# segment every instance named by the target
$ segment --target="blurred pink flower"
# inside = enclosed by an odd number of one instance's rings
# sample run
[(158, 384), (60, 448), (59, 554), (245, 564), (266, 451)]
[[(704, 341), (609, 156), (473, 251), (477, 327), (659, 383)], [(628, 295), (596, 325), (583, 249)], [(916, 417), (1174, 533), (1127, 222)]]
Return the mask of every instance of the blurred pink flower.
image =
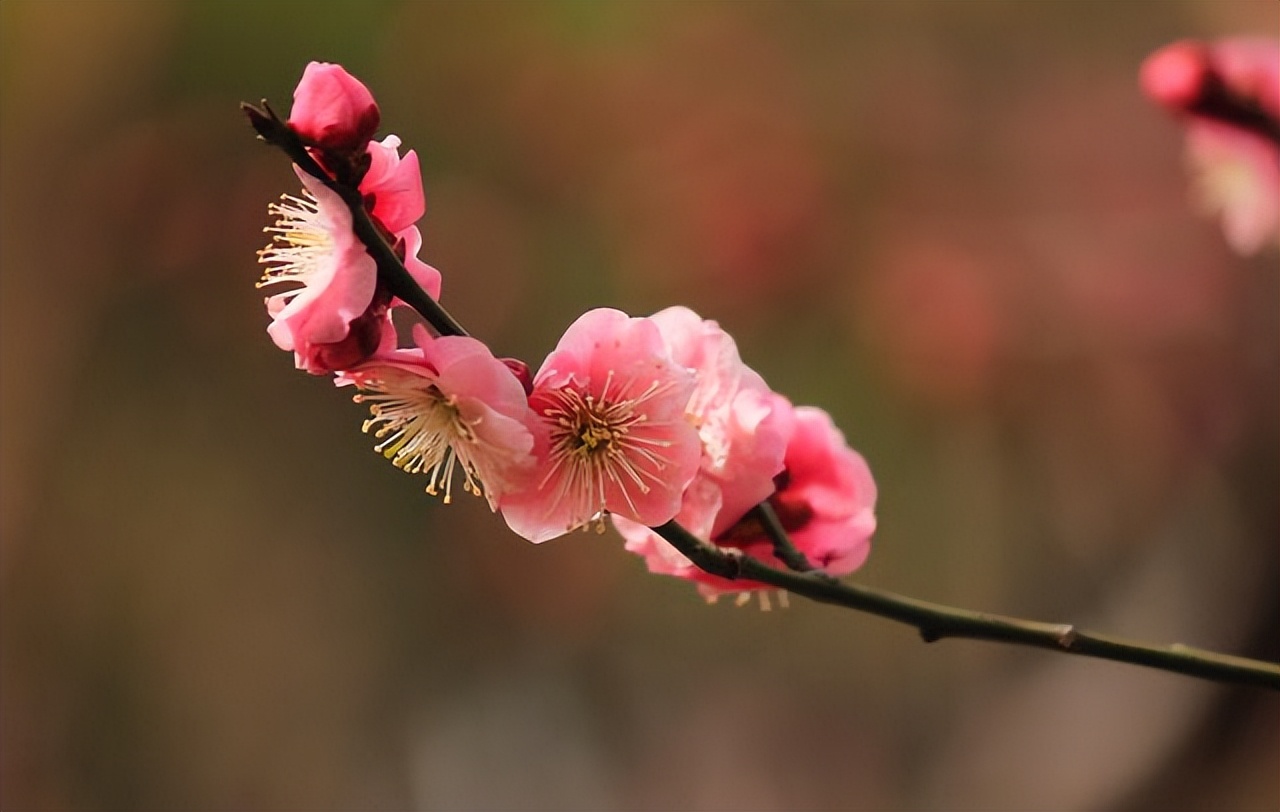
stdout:
[(1187, 160), (1192, 172), (1196, 201), (1206, 215), (1221, 217), (1223, 231), (1228, 244), (1239, 254), (1252, 255), (1280, 235), (1280, 152), (1277, 147), (1249, 132), (1242, 131), (1230, 125), (1208, 120), (1194, 120), (1187, 125)]
[(1280, 235), (1280, 41), (1261, 38), (1236, 38), (1207, 43), (1186, 40), (1165, 46), (1146, 58), (1140, 73), (1141, 86), (1150, 97), (1173, 112), (1186, 117), (1188, 161), (1194, 174), (1199, 202), (1208, 213), (1221, 216), (1226, 240), (1240, 254), (1252, 254)]
[(602, 531), (604, 513), (613, 513), (649, 526), (668, 522), (680, 508), (682, 493), (698, 469), (701, 452), (697, 432), (683, 414), (694, 388), (694, 376), (672, 360), (656, 324), (649, 319), (632, 318), (617, 310), (601, 308), (587, 312), (571, 325), (535, 377), (529, 403), (538, 418), (534, 425), (536, 469), (523, 488), (507, 493), (499, 505), (511, 530), (536, 544), (594, 522)]
[(494, 510), (500, 497), (515, 483), (525, 478), (533, 464), (533, 437), (527, 425), (533, 421), (523, 386), (506, 363), (494, 358), (486, 346), (474, 338), (453, 336), (432, 338), (420, 324), (414, 330), (415, 348), (395, 349), (393, 340), (373, 357), (353, 369), (339, 373), (336, 384), (357, 386), (361, 391), (354, 400), (369, 403), (372, 416), (362, 427), (382, 441), (374, 448), (406, 472), (428, 474), (427, 492), (435, 496), (442, 492), (445, 504), (451, 501), (454, 475), (460, 467), (465, 492), (484, 496)]
[[(269, 210), (280, 218), (265, 231), (272, 234), (272, 242), (258, 253), (260, 262), (267, 266), (257, 287), (296, 282), (301, 286), (267, 297), (266, 304), (273, 321), (267, 330), (278, 347), (295, 353), (296, 366), (314, 374), (325, 374), (356, 362), (376, 349), (381, 332), (378, 321), (385, 317), (386, 306), (375, 307), (376, 265), (352, 230), (351, 215), (343, 201), (318, 180), (295, 168), (305, 188), (303, 197), (283, 196), (281, 203), (272, 204)], [(361, 329), (353, 333), (352, 324), (359, 322)]]
[(360, 152), (374, 135), (380, 123), (380, 112), (369, 90), (338, 64), (310, 62), (294, 92), (294, 99), (288, 123), (298, 134), (325, 149), (340, 152)]
[[(870, 551), (870, 538), (875, 529), (876, 486), (864, 458), (848, 447), (842, 433), (835, 427), (827, 413), (811, 406), (794, 409), (794, 431), (786, 451), (785, 468), (777, 478), (777, 491), (767, 499), (797, 547), (815, 567), (835, 576), (848, 574), (862, 565)], [(712, 601), (721, 594), (772, 589), (758, 582), (724, 579), (701, 571), (656, 534), (615, 521), (627, 539), (626, 548), (644, 557), (651, 572), (695, 580), (701, 593)], [(773, 544), (755, 516), (746, 516), (712, 538), (717, 545), (739, 549), (745, 554), (775, 566), (783, 566), (773, 554)], [(716, 489), (702, 487), (687, 504), (691, 529), (709, 524), (707, 517), (718, 509)]]

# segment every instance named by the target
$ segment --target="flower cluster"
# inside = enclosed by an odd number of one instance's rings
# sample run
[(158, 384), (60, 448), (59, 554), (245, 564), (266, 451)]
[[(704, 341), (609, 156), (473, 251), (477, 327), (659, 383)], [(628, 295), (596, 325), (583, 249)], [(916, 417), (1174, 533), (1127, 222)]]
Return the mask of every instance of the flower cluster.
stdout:
[(1210, 215), (1220, 215), (1227, 242), (1240, 254), (1251, 254), (1280, 238), (1280, 42), (1261, 38), (1236, 38), (1207, 43), (1185, 40), (1165, 46), (1146, 58), (1139, 77), (1146, 95), (1186, 121), (1188, 162), (1194, 177), (1199, 205)]
[(272, 243), (259, 253), (266, 270), (259, 286), (289, 286), (267, 298), (268, 333), (279, 348), (293, 352), (297, 367), (358, 390), (354, 398), (371, 412), (363, 428), (377, 439), (376, 449), (400, 469), (427, 477), (426, 491), (451, 502), (456, 479), (464, 492), (484, 497), (516, 533), (536, 544), (584, 527), (603, 532), (610, 518), (632, 551), (644, 557), (651, 571), (694, 580), (706, 596), (765, 589), (764, 585), (704, 574), (651, 529), (676, 519), (701, 539), (775, 565), (774, 542), (757, 516), (757, 506), (767, 502), (810, 565), (836, 576), (853, 571), (865, 560), (874, 526), (875, 485), (865, 463), (822, 410), (792, 405), (743, 362), (733, 339), (717, 325), (680, 306), (641, 319), (607, 307), (586, 312), (570, 326), (534, 376), (522, 362), (496, 358), (482, 342), (465, 335), (434, 335), (421, 323), (413, 328), (411, 346), (401, 346), (392, 314), (407, 306), (390, 291), (358, 224), (370, 224), (431, 299), (440, 299), (441, 275), (416, 257), (423, 244), (416, 222), (426, 211), (417, 157), (412, 150), (401, 157), (396, 136), (374, 141), (381, 115), (368, 89), (337, 65), (311, 63), (301, 78), (286, 129), (299, 146), (296, 170), (305, 191), (273, 205)]

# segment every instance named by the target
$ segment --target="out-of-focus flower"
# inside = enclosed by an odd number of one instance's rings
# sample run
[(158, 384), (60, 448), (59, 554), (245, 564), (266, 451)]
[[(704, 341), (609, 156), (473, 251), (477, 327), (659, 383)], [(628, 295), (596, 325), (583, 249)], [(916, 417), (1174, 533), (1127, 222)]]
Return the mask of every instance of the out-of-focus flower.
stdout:
[(595, 522), (601, 530), (605, 513), (616, 514), (648, 526), (668, 522), (680, 508), (681, 496), (698, 468), (702, 450), (697, 431), (685, 418), (685, 408), (695, 387), (692, 373), (673, 362), (657, 326), (649, 319), (631, 318), (620, 311), (602, 308), (587, 312), (571, 325), (535, 377), (529, 404), (537, 416), (534, 426), (536, 467), (525, 487), (509, 492), (499, 506), (510, 528), (530, 541), (541, 542)]
[(294, 99), (288, 124), (300, 135), (323, 149), (339, 152), (360, 152), (372, 138), (380, 123), (380, 111), (369, 90), (338, 64), (310, 62), (294, 92)]
[(1187, 156), (1194, 180), (1196, 201), (1207, 215), (1221, 217), (1224, 235), (1229, 245), (1239, 254), (1252, 255), (1280, 234), (1280, 153), (1275, 146), (1254, 135), (1214, 121), (1196, 121), (1189, 124), (1187, 132)]
[(326, 374), (361, 361), (376, 349), (381, 333), (379, 323), (386, 315), (386, 303), (375, 304), (377, 265), (353, 232), (350, 212), (337, 194), (306, 173), (295, 169), (305, 188), (302, 198), (286, 195), (269, 210), (280, 218), (265, 230), (272, 235), (272, 242), (259, 252), (260, 262), (267, 266), (258, 287), (292, 282), (300, 286), (268, 297), (265, 303), (273, 321), (267, 330), (278, 347), (295, 353), (296, 366), (314, 374)]
[(338, 374), (337, 385), (354, 385), (362, 391), (353, 399), (370, 404), (371, 416), (362, 427), (382, 441), (375, 448), (401, 470), (428, 475), (427, 492), (451, 502), (454, 474), (461, 468), (464, 491), (485, 497), (494, 510), (500, 497), (515, 483), (525, 478), (532, 466), (533, 437), (527, 425), (533, 421), (523, 387), (507, 364), (495, 358), (484, 344), (472, 338), (455, 336), (432, 338), (420, 324), (414, 330), (414, 349), (385, 348), (361, 365)]
[[(794, 431), (787, 447), (783, 472), (777, 478), (777, 491), (767, 499), (797, 548), (814, 566), (832, 575), (846, 575), (861, 566), (870, 552), (870, 538), (875, 529), (876, 486), (864, 458), (848, 446), (843, 435), (823, 410), (800, 406), (794, 410)], [(676, 576), (697, 582), (699, 591), (711, 601), (722, 594), (772, 589), (762, 583), (726, 579), (703, 572), (656, 534), (614, 520), (627, 538), (627, 549), (644, 557), (651, 572)], [(775, 566), (783, 565), (774, 555), (772, 540), (752, 513), (710, 539), (718, 545), (739, 549), (745, 554)], [(704, 500), (697, 510), (703, 516), (716, 509), (716, 490), (702, 487), (693, 499)]]
[(1280, 236), (1280, 42), (1261, 38), (1237, 38), (1208, 43), (1181, 41), (1163, 47), (1147, 58), (1139, 77), (1144, 91), (1154, 100), (1187, 119), (1187, 147), (1189, 163), (1196, 178), (1197, 198), (1207, 213), (1221, 216), (1227, 242), (1240, 254), (1251, 254)]

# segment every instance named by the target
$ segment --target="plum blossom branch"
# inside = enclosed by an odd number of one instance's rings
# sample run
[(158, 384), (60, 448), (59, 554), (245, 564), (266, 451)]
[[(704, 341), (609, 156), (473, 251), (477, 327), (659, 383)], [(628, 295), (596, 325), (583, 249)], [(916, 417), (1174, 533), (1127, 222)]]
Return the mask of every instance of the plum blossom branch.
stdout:
[(1083, 656), (1113, 660), (1206, 679), (1280, 689), (1280, 665), (1218, 653), (1179, 644), (1157, 646), (1077, 629), (1074, 625), (1041, 622), (966, 610), (928, 602), (865, 586), (839, 581), (819, 571), (795, 572), (775, 569), (756, 559), (709, 544), (690, 533), (673, 521), (653, 529), (700, 568), (725, 578), (758, 581), (819, 602), (842, 606), (916, 627), (925, 643), (948, 638), (964, 638), (1035, 647)]
[(1234, 92), (1219, 74), (1211, 70), (1206, 72), (1199, 94), (1186, 105), (1187, 112), (1223, 122), (1253, 133), (1280, 147), (1280, 120), (1266, 110), (1255, 100)]
[[(697, 537), (673, 520), (651, 528), (702, 571), (728, 580), (756, 582), (815, 600), (879, 616), (915, 627), (927, 643), (950, 637), (992, 641), (1128, 663), (1191, 676), (1280, 690), (1280, 665), (1212, 652), (1182, 645), (1156, 646), (1076, 629), (1073, 625), (1032, 621), (945, 606), (839, 580), (815, 568), (797, 548), (768, 500), (751, 509), (773, 544), (774, 555), (790, 569), (775, 568), (737, 550), (723, 548)], [(378, 277), (391, 293), (415, 309), (440, 336), (467, 336), (465, 329), (419, 286), (369, 213), (356, 184), (333, 178), (312, 156), (306, 143), (263, 102), (261, 107), (241, 104), (251, 124), (265, 142), (282, 150), (302, 170), (339, 196), (350, 211), (354, 232), (376, 262)]]
[(353, 229), (376, 263), (378, 277), (392, 294), (409, 305), (423, 317), (438, 335), (467, 336), (467, 330), (417, 284), (392, 246), (388, 244), (367, 210), (359, 190), (353, 186), (336, 181), (315, 160), (300, 137), (274, 111), (264, 99), (259, 107), (241, 102), (241, 108), (262, 140), (282, 150), (302, 170), (319, 181), (340, 197), (351, 213)]
[(752, 512), (760, 522), (773, 544), (775, 556), (790, 569), (797, 572), (809, 572), (816, 570), (803, 553), (797, 548), (784, 528), (776, 512), (767, 500), (753, 507)]

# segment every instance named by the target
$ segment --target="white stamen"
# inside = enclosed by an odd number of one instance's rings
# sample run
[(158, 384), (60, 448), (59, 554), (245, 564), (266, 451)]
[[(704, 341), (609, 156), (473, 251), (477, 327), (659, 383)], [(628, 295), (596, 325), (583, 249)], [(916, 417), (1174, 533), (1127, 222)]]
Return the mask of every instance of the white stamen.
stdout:
[(479, 438), (475, 430), (480, 420), (467, 421), (461, 414), (455, 399), (445, 395), (426, 379), (414, 374), (367, 376), (358, 383), (363, 392), (355, 397), (356, 402), (370, 402), (371, 417), (361, 427), (382, 441), (374, 447), (397, 467), (409, 473), (424, 473), (430, 476), (425, 490), (433, 496), (442, 494), (445, 504), (452, 502), (452, 482), (457, 469), (462, 470), (463, 490), (474, 495), (488, 495), (480, 478), (477, 466), (478, 457), (493, 450), (490, 444)]
[(282, 202), (269, 204), (269, 213), (279, 217), (275, 225), (264, 228), (264, 232), (272, 234), (272, 242), (258, 252), (259, 261), (267, 267), (256, 286), (260, 288), (277, 283), (294, 282), (305, 284), (333, 254), (334, 242), (321, 217), (318, 203), (310, 193), (304, 190), (303, 197), (282, 194)]

